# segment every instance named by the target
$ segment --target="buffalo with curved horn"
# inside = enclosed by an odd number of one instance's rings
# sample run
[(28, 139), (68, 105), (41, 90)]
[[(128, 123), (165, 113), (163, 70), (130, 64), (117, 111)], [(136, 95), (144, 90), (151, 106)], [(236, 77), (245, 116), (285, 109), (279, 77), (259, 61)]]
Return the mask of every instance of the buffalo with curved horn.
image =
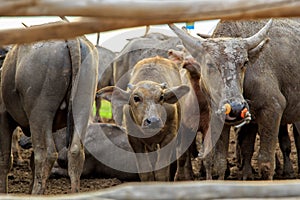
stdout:
[(168, 25), (177, 35), (182, 41), (184, 46), (199, 64), (201, 77), (199, 83), (201, 87), (206, 89), (210, 100), (211, 113), (210, 128), (204, 133), (205, 137), (204, 141), (205, 149), (204, 155), (207, 155), (204, 161), (207, 172), (207, 179), (212, 179), (213, 157), (218, 158), (218, 167), (217, 172), (220, 179), (224, 179), (224, 176), (227, 164), (226, 160), (228, 148), (228, 141), (230, 126), (234, 126), (239, 127), (250, 122), (251, 116), (248, 104), (243, 96), (243, 85), (245, 73), (249, 60), (256, 59), (267, 41), (268, 41), (267, 35), (272, 23), (271, 19), (262, 29), (252, 36), (247, 38), (211, 38), (205, 39), (200, 37), (196, 38), (183, 31), (172, 24)]

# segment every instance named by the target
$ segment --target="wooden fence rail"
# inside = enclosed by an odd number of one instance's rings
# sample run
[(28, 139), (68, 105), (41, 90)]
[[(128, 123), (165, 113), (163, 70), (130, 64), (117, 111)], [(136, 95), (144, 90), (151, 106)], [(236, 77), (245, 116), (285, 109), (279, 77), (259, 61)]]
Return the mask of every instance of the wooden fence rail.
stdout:
[[(252, 181), (248, 182), (240, 181), (191, 181), (187, 182), (166, 183), (164, 182), (140, 183), (128, 183), (100, 191), (66, 195), (42, 196), (44, 200), (62, 200), (66, 199), (71, 200), (106, 200), (110, 199), (119, 200), (139, 200), (143, 199), (152, 200), (174, 200), (179, 199), (183, 200), (185, 199), (189, 200), (200, 199), (245, 199), (283, 199), (300, 198), (300, 181)], [(0, 200), (24, 200), (28, 199), (33, 200), (37, 200), (41, 199), (41, 196), (31, 196), (29, 195), (20, 197), (16, 195), (0, 195)]]
[[(0, 44), (25, 43), (49, 39), (60, 39), (74, 37), (85, 34), (137, 26), (157, 24), (162, 24), (174, 22), (182, 22), (212, 19), (241, 19), (258, 18), (281, 17), (300, 17), (300, 0), (248, 0), (177, 0), (159, 1), (144, 0), (140, 1), (136, 0), (82, 0), (78, 1), (70, 0), (0, 0), (0, 16), (82, 16), (81, 20), (68, 23), (57, 23), (18, 29), (4, 30), (0, 31)], [(211, 182), (202, 181), (171, 183), (133, 183), (125, 184), (101, 191), (95, 192), (76, 194), (52, 196), (43, 196), (43, 199), (55, 200), (66, 199), (146, 199), (180, 199), (249, 199), (253, 198), (258, 199), (266, 198), (281, 199), (289, 199), (295, 197), (300, 197), (300, 181), (252, 182), (211, 181)], [(11, 195), (0, 195), (0, 199), (6, 200), (11, 199), (21, 200), (30, 199), (34, 200), (41, 199), (41, 196), (20, 196), (9, 194)]]
[(255, 0), (251, 1), (247, 0), (216, 0), (212, 1), (206, 0), (170, 0), (166, 1), (148, 0), (84, 0), (79, 1), (67, 0), (16, 0), (10, 1), (4, 0), (0, 0), (0, 16), (83, 16), (81, 20), (67, 24), (56, 24), (34, 27), (30, 27), (27, 29), (17, 29), (0, 31), (0, 44), (25, 43), (49, 39), (62, 39), (79, 36), (85, 34), (145, 25), (164, 24), (174, 22), (182, 22), (203, 20), (210, 19), (240, 19), (257, 18), (280, 17), (291, 17), (300, 16), (300, 0)]

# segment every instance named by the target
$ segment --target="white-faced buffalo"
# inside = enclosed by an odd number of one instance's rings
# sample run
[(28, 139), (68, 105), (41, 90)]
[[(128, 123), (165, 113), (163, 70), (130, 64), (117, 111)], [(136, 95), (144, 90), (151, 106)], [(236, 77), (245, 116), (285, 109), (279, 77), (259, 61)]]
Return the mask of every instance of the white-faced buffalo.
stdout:
[[(276, 141), (277, 141), (280, 124), (284, 125), (300, 120), (300, 107), (299, 100), (300, 92), (299, 88), (300, 84), (300, 58), (297, 53), (300, 46), (300, 34), (299, 36), (300, 23), (300, 19), (275, 19), (269, 33), (270, 42), (255, 59), (249, 59), (249, 66), (246, 70), (244, 84), (244, 96), (248, 101), (253, 119), (253, 123), (246, 126), (242, 127), (239, 134), (243, 135), (244, 140), (240, 142), (243, 159), (243, 174), (245, 179), (252, 174), (250, 164), (252, 154), (243, 152), (243, 147), (245, 143), (253, 142), (257, 132), (260, 137), (260, 147), (258, 161), (260, 173), (263, 179), (272, 179), (274, 174), (275, 156)], [(265, 21), (224, 21), (219, 24), (214, 33), (214, 37), (226, 36), (241, 37), (247, 37), (253, 34), (262, 27)]]
[[(210, 124), (207, 133), (203, 133), (205, 136), (204, 140), (205, 146), (205, 151), (203, 152), (206, 157), (204, 161), (207, 172), (207, 179), (212, 179), (212, 169), (215, 168), (220, 179), (224, 179), (224, 175), (227, 167), (227, 158), (229, 131), (231, 125), (240, 126), (249, 122), (251, 118), (248, 105), (242, 94), (243, 88), (244, 75), (250, 59), (252, 59), (251, 55), (258, 54), (265, 43), (267, 39), (267, 33), (271, 25), (271, 21), (258, 32), (247, 38), (234, 37), (226, 38), (211, 38), (207, 39), (199, 38), (195, 38), (173, 25), (169, 25), (171, 29), (175, 32), (182, 41), (183, 45), (196, 60), (200, 69), (201, 79), (199, 80), (200, 88), (205, 89), (209, 100), (210, 116)], [(218, 161), (213, 161), (213, 158)]]
[[(148, 33), (144, 36), (130, 39), (126, 46), (122, 50), (115, 59), (113, 63), (114, 82), (116, 86), (120, 87), (122, 89), (126, 89), (130, 78), (130, 74), (133, 68), (137, 62), (143, 59), (156, 56), (160, 56), (168, 59), (168, 50), (172, 48), (175, 49), (177, 45), (181, 44), (181, 40), (177, 37), (173, 37), (165, 35), (161, 33)], [(121, 114), (118, 113), (121, 108), (114, 105), (113, 106), (114, 121), (119, 125), (123, 124), (122, 123), (122, 119), (120, 118)]]
[(53, 139), (52, 132), (63, 127), (68, 127), (68, 135), (67, 137), (69, 145), (68, 157), (69, 163), (68, 170), (71, 180), (72, 192), (79, 191), (80, 176), (84, 161), (84, 152), (81, 140), (84, 136), (90, 115), (96, 89), (98, 68), (98, 55), (93, 46), (90, 42), (83, 38), (73, 39), (75, 40), (38, 42), (33, 44), (15, 45), (9, 52), (6, 57), (2, 67), (1, 81), (0, 144), (0, 192), (7, 192), (7, 176), (11, 165), (10, 161), (12, 132), (19, 125), (27, 136), (31, 133), (34, 155), (34, 178), (32, 192), (34, 194), (40, 194), (44, 193), (46, 186), (46, 181), (50, 173), (52, 167), (57, 157), (57, 152)]
[(104, 88), (97, 93), (115, 104), (123, 105), (123, 119), (129, 141), (135, 153), (139, 175), (142, 181), (169, 181), (173, 179), (170, 175), (170, 166), (173, 154), (176, 149), (177, 139), (176, 139), (179, 129), (181, 114), (180, 106), (178, 102), (180, 98), (190, 91), (187, 85), (182, 85), (179, 70), (175, 63), (167, 59), (159, 57), (152, 57), (139, 61), (133, 68), (127, 91), (123, 90), (116, 86)]

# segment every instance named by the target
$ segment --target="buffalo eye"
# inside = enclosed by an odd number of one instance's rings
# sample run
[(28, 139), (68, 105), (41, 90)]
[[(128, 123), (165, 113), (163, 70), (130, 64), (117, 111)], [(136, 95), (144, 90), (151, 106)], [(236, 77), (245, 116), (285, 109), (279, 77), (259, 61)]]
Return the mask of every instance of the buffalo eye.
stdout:
[(162, 94), (159, 99), (159, 101), (163, 101), (164, 100), (164, 96)]
[(141, 101), (141, 98), (138, 96), (136, 94), (133, 98), (134, 102), (136, 102), (136, 103)]
[(246, 67), (248, 65), (249, 61), (248, 59), (244, 61), (243, 67)]

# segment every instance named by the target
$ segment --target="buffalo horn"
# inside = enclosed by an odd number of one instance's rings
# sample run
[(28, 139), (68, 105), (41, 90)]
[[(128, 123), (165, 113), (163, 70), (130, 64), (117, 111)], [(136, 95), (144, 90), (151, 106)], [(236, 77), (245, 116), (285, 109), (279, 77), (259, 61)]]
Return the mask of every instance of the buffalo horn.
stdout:
[(165, 82), (161, 83), (160, 85), (162, 89), (166, 89), (167, 87), (167, 83)]
[(254, 48), (258, 45), (265, 39), (268, 32), (272, 24), (273, 19), (270, 19), (266, 25), (258, 32), (254, 35), (245, 39), (248, 45), (248, 49), (250, 50)]
[(199, 53), (199, 51), (202, 51), (202, 45), (201, 45), (204, 40), (205, 42), (205, 39), (201, 38), (196, 38), (190, 35), (174, 25), (175, 24), (169, 24), (170, 29), (181, 39), (186, 49), (190, 52), (192, 56), (197, 57)]
[(135, 87), (135, 85), (134, 85), (130, 83), (127, 85), (128, 89), (133, 90)]
[(169, 24), (169, 26), (174, 32), (183, 42), (184, 43), (188, 45), (189, 46), (196, 48), (197, 46), (196, 44), (200, 42), (205, 39), (201, 38), (195, 38), (184, 31), (173, 24)]

